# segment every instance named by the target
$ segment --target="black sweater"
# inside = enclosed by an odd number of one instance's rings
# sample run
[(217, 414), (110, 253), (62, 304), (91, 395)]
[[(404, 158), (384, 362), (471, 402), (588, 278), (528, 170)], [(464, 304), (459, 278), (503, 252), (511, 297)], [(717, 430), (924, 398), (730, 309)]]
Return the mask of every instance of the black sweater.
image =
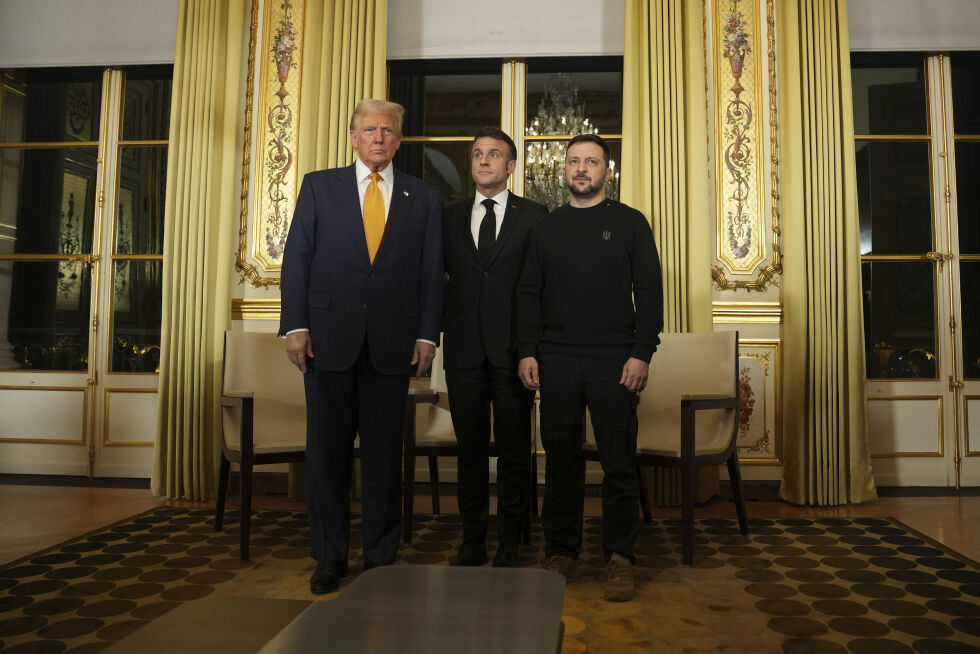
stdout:
[(649, 362), (660, 341), (659, 334), (663, 327), (663, 301), (660, 262), (651, 228), (641, 212), (609, 199), (589, 208), (574, 208), (567, 204), (557, 209), (542, 220), (531, 235), (524, 265), (517, 289), (518, 354), (520, 358), (539, 355), (539, 351), (613, 357), (626, 356)]

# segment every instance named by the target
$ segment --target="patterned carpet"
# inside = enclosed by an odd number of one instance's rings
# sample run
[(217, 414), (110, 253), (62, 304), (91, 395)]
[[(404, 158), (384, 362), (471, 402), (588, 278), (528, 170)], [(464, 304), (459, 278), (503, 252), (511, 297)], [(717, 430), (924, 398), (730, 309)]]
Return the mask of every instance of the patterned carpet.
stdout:
[[(896, 521), (878, 518), (752, 519), (748, 538), (739, 535), (733, 520), (699, 520), (694, 568), (681, 566), (679, 521), (665, 519), (643, 527), (637, 545), (637, 601), (616, 604), (603, 601), (599, 577), (603, 564), (598, 519), (587, 519), (581, 581), (568, 585), (563, 608), (565, 638), (562, 651), (603, 653), (668, 652), (948, 653), (980, 651), (980, 566)], [(162, 507), (0, 568), (0, 650), (6, 653), (95, 653), (185, 601), (217, 595), (310, 599), (307, 516), (289, 511), (257, 511), (253, 517), (253, 561), (242, 564), (237, 557), (237, 515), (229, 514), (224, 532), (212, 532), (210, 510)], [(458, 516), (418, 516), (413, 546), (402, 548), (398, 563), (447, 565), (461, 536)], [(523, 565), (539, 565), (543, 558), (540, 525), (534, 525), (533, 543), (522, 550)], [(344, 587), (361, 571), (356, 516), (351, 571)]]

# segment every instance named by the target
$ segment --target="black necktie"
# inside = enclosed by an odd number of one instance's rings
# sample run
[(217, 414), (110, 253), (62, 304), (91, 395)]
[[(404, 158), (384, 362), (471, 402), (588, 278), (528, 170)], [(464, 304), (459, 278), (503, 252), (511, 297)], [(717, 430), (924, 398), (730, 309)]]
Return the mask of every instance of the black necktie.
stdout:
[(484, 266), (489, 264), (496, 237), (496, 217), (494, 211), (495, 202), (491, 199), (486, 199), (481, 203), (486, 207), (486, 212), (480, 226), (478, 241), (478, 251), (482, 262)]

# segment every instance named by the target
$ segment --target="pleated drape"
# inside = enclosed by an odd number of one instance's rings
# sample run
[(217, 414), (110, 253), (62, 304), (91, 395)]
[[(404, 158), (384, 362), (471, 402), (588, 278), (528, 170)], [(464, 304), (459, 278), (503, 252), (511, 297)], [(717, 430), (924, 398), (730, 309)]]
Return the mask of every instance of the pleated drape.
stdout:
[(166, 193), (160, 375), (156, 437), (151, 485), (153, 495), (196, 500), (206, 500), (213, 490), (220, 435), (218, 401), (223, 332), (230, 322), (230, 285), (240, 200), (240, 152), (236, 144), (239, 113), (241, 57), (245, 27), (244, 3), (219, 0), (180, 0), (172, 96)]
[(297, 163), (300, 174), (319, 169), (348, 165), (353, 161), (353, 152), (349, 139), (349, 122), (357, 101), (366, 98), (385, 99), (387, 82), (386, 53), (387, 18), (387, 0), (337, 0), (325, 2), (307, 2), (306, 37), (301, 85), (302, 92), (298, 133), (299, 144)]
[(644, 213), (651, 222), (660, 253), (664, 284), (665, 332), (711, 331), (711, 226), (708, 199), (707, 120), (704, 82), (703, 3), (678, 0), (625, 0), (625, 12), (621, 200)]
[(784, 369), (793, 373), (784, 375), (784, 476), (779, 495), (792, 503), (826, 505), (866, 501), (876, 498), (868, 441), (859, 244), (846, 0), (781, 0), (778, 5), (781, 165), (784, 250)]

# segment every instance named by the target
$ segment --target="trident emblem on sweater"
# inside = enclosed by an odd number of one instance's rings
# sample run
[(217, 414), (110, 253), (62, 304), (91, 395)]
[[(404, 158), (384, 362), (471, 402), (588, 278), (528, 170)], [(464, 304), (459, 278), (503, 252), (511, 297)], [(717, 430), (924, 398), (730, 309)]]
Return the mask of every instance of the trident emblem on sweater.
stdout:
[(610, 240), (611, 236), (611, 231), (607, 230), (606, 230), (602, 232), (602, 239), (605, 240)]

